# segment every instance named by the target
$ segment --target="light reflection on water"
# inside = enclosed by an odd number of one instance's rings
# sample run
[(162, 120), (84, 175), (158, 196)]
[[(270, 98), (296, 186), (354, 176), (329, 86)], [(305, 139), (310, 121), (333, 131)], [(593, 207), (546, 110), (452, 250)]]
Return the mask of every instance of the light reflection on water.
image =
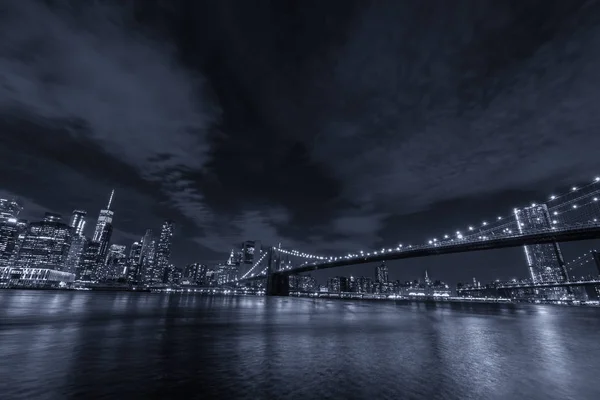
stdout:
[(393, 303), (291, 298), (241, 297), (208, 297), (180, 294), (0, 291), (0, 374), (3, 384), (2, 399), (125, 398), (160, 398), (295, 399), (299, 398), (460, 399), (599, 399), (600, 391), (596, 376), (600, 366), (600, 347), (597, 343), (600, 324), (600, 310), (592, 309), (526, 305), (420, 304), (398, 305)]

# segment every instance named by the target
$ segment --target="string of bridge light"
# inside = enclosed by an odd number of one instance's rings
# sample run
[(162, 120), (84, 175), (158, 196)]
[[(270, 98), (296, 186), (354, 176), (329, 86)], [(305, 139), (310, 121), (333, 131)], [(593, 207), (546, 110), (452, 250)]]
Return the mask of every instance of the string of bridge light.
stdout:
[(250, 269), (243, 275), (241, 279), (243, 279), (245, 278), (261, 263), (268, 253), (268, 252), (265, 251), (256, 263), (253, 265), (251, 269)]
[[(475, 235), (480, 239), (484, 238), (486, 233), (490, 233), (495, 234), (499, 228), (504, 228), (501, 232), (512, 234), (513, 229), (509, 229), (516, 225), (518, 221), (511, 219), (515, 217), (513, 213), (503, 216), (499, 216), (490, 223), (484, 220), (479, 228), (472, 225), (466, 228), (466, 236), (459, 230), (456, 231), (456, 239), (463, 239), (470, 238)], [(400, 244), (394, 248), (383, 248), (379, 251), (365, 252), (361, 250), (356, 253), (349, 253), (344, 256), (322, 256), (304, 252), (297, 250), (287, 250), (279, 248), (275, 248), (275, 250), (288, 255), (316, 260), (333, 261), (344, 259), (358, 258), (368, 256), (382, 254), (388, 252), (396, 252), (414, 248), (413, 245), (406, 245)], [(600, 197), (600, 188), (592, 192), (571, 200), (559, 204), (551, 205), (548, 209), (553, 216), (562, 215), (567, 212), (576, 210), (591, 204), (595, 204), (600, 205), (599, 201)], [(556, 202), (558, 200), (578, 191), (582, 191), (600, 182), (600, 177), (595, 177), (593, 182), (580, 187), (574, 186), (569, 191), (559, 195), (550, 195), (548, 201)], [(436, 238), (430, 239), (423, 245), (416, 245), (419, 247), (435, 244), (444, 240), (448, 240), (453, 241), (452, 235), (444, 234), (441, 241)], [(583, 204), (575, 204), (576, 201), (592, 196), (594, 194), (598, 194), (590, 201)], [(560, 208), (568, 205), (572, 206), (567, 210), (559, 211)], [(558, 224), (558, 220), (554, 219), (550, 222), (554, 225)], [(532, 203), (531, 206), (535, 207), (538, 203)], [(592, 220), (598, 222), (597, 217)]]
[[(480, 240), (487, 233), (494, 231), (499, 228), (505, 227), (508, 225), (516, 224), (518, 222), (512, 219), (515, 214), (510, 214), (507, 216), (498, 216), (491, 224), (484, 220), (480, 226), (482, 227), (468, 226), (467, 230), (468, 234), (464, 236), (460, 231), (456, 231), (456, 235), (457, 239), (465, 239), (465, 236), (468, 237), (479, 234)], [(566, 205), (570, 205), (572, 206), (569, 212), (575, 210), (582, 206), (582, 205), (572, 204), (575, 201), (600, 193), (600, 188), (576, 199), (572, 199), (564, 203), (558, 204), (548, 208), (550, 212), (552, 210), (552, 215), (556, 216), (562, 213), (555, 209)], [(549, 201), (555, 201), (565, 197), (574, 192), (581, 191), (600, 182), (600, 177), (595, 177), (592, 182), (581, 187), (573, 186), (570, 191), (567, 192), (560, 195), (549, 195)], [(500, 226), (494, 226), (493, 224), (505, 220), (505, 217), (509, 219), (509, 223), (504, 223)], [(434, 244), (439, 241), (436, 237), (427, 241), (428, 244)], [(583, 206), (597, 202), (600, 196), (594, 197), (592, 202), (583, 205)], [(442, 236), (446, 240), (450, 239), (450, 235), (446, 234)], [(505, 228), (508, 234), (512, 234), (512, 229)], [(534, 207), (538, 204), (533, 202), (530, 207)], [(555, 225), (557, 222), (553, 222)]]
[[(589, 258), (589, 257), (593, 252), (593, 250), (589, 250), (589, 251), (578, 257), (569, 262), (569, 263), (565, 264), (565, 267), (569, 268), (571, 270), (576, 267), (578, 267), (588, 263), (588, 262), (593, 261), (593, 258)], [(571, 265), (575, 263), (579, 263), (578, 265), (574, 266)]]

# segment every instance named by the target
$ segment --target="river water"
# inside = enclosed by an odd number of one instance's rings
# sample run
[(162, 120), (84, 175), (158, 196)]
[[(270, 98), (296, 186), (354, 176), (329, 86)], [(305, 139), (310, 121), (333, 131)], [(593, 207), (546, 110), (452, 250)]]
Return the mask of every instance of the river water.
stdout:
[(2, 290), (0, 294), (0, 399), (20, 399), (179, 398), (218, 399), (452, 399), (600, 399), (600, 309), (536, 305), (408, 304), (296, 298), (218, 297), (177, 294), (24, 291)]

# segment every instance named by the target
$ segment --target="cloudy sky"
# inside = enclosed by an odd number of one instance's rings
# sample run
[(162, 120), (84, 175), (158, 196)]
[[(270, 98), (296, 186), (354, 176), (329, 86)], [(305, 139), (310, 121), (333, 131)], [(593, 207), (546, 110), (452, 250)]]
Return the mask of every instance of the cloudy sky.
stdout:
[[(592, 0), (449, 1), (235, 1), (231, 0), (29, 1), (0, 0), (0, 196), (18, 196), (24, 201), (26, 218), (39, 219), (47, 209), (67, 215), (75, 208), (85, 209), (94, 219), (114, 187), (115, 241), (127, 244), (141, 236), (147, 227), (158, 229), (164, 217), (177, 221), (173, 262), (180, 266), (188, 262), (223, 260), (234, 243), (249, 239), (325, 254), (424, 241), (433, 234), (462, 227), (535, 200), (570, 184), (590, 180), (600, 169), (599, 101), (600, 75), (600, 3)], [(505, 278), (527, 274), (521, 248), (392, 263), (392, 278), (411, 279), (429, 267), (438, 278), (450, 280)], [(566, 245), (567, 259), (596, 244)], [(372, 273), (369, 266), (334, 273)]]

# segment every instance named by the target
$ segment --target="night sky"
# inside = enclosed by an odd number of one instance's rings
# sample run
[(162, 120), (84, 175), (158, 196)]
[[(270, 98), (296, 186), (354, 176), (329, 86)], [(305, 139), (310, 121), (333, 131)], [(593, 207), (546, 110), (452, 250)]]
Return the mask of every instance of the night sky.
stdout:
[[(600, 72), (600, 2), (575, 0), (455, 1), (234, 1), (226, 0), (52, 1), (0, 0), (0, 197), (20, 196), (25, 206), (24, 217), (34, 221), (50, 210), (68, 216), (75, 207), (89, 211), (88, 235), (114, 187), (114, 242), (128, 244), (140, 238), (147, 227), (158, 230), (164, 217), (176, 220), (173, 261), (179, 267), (188, 263), (225, 261), (232, 244), (251, 239), (326, 255), (422, 242), (435, 235), (451, 232), (530, 203), (571, 184), (590, 181), (600, 170), (599, 100)], [(430, 276), (450, 282), (527, 276), (522, 248), (390, 262), (391, 279), (415, 279), (428, 267)], [(373, 265), (320, 272), (318, 278), (334, 274), (372, 274)], [(588, 242), (563, 246), (567, 261), (598, 244)]]

